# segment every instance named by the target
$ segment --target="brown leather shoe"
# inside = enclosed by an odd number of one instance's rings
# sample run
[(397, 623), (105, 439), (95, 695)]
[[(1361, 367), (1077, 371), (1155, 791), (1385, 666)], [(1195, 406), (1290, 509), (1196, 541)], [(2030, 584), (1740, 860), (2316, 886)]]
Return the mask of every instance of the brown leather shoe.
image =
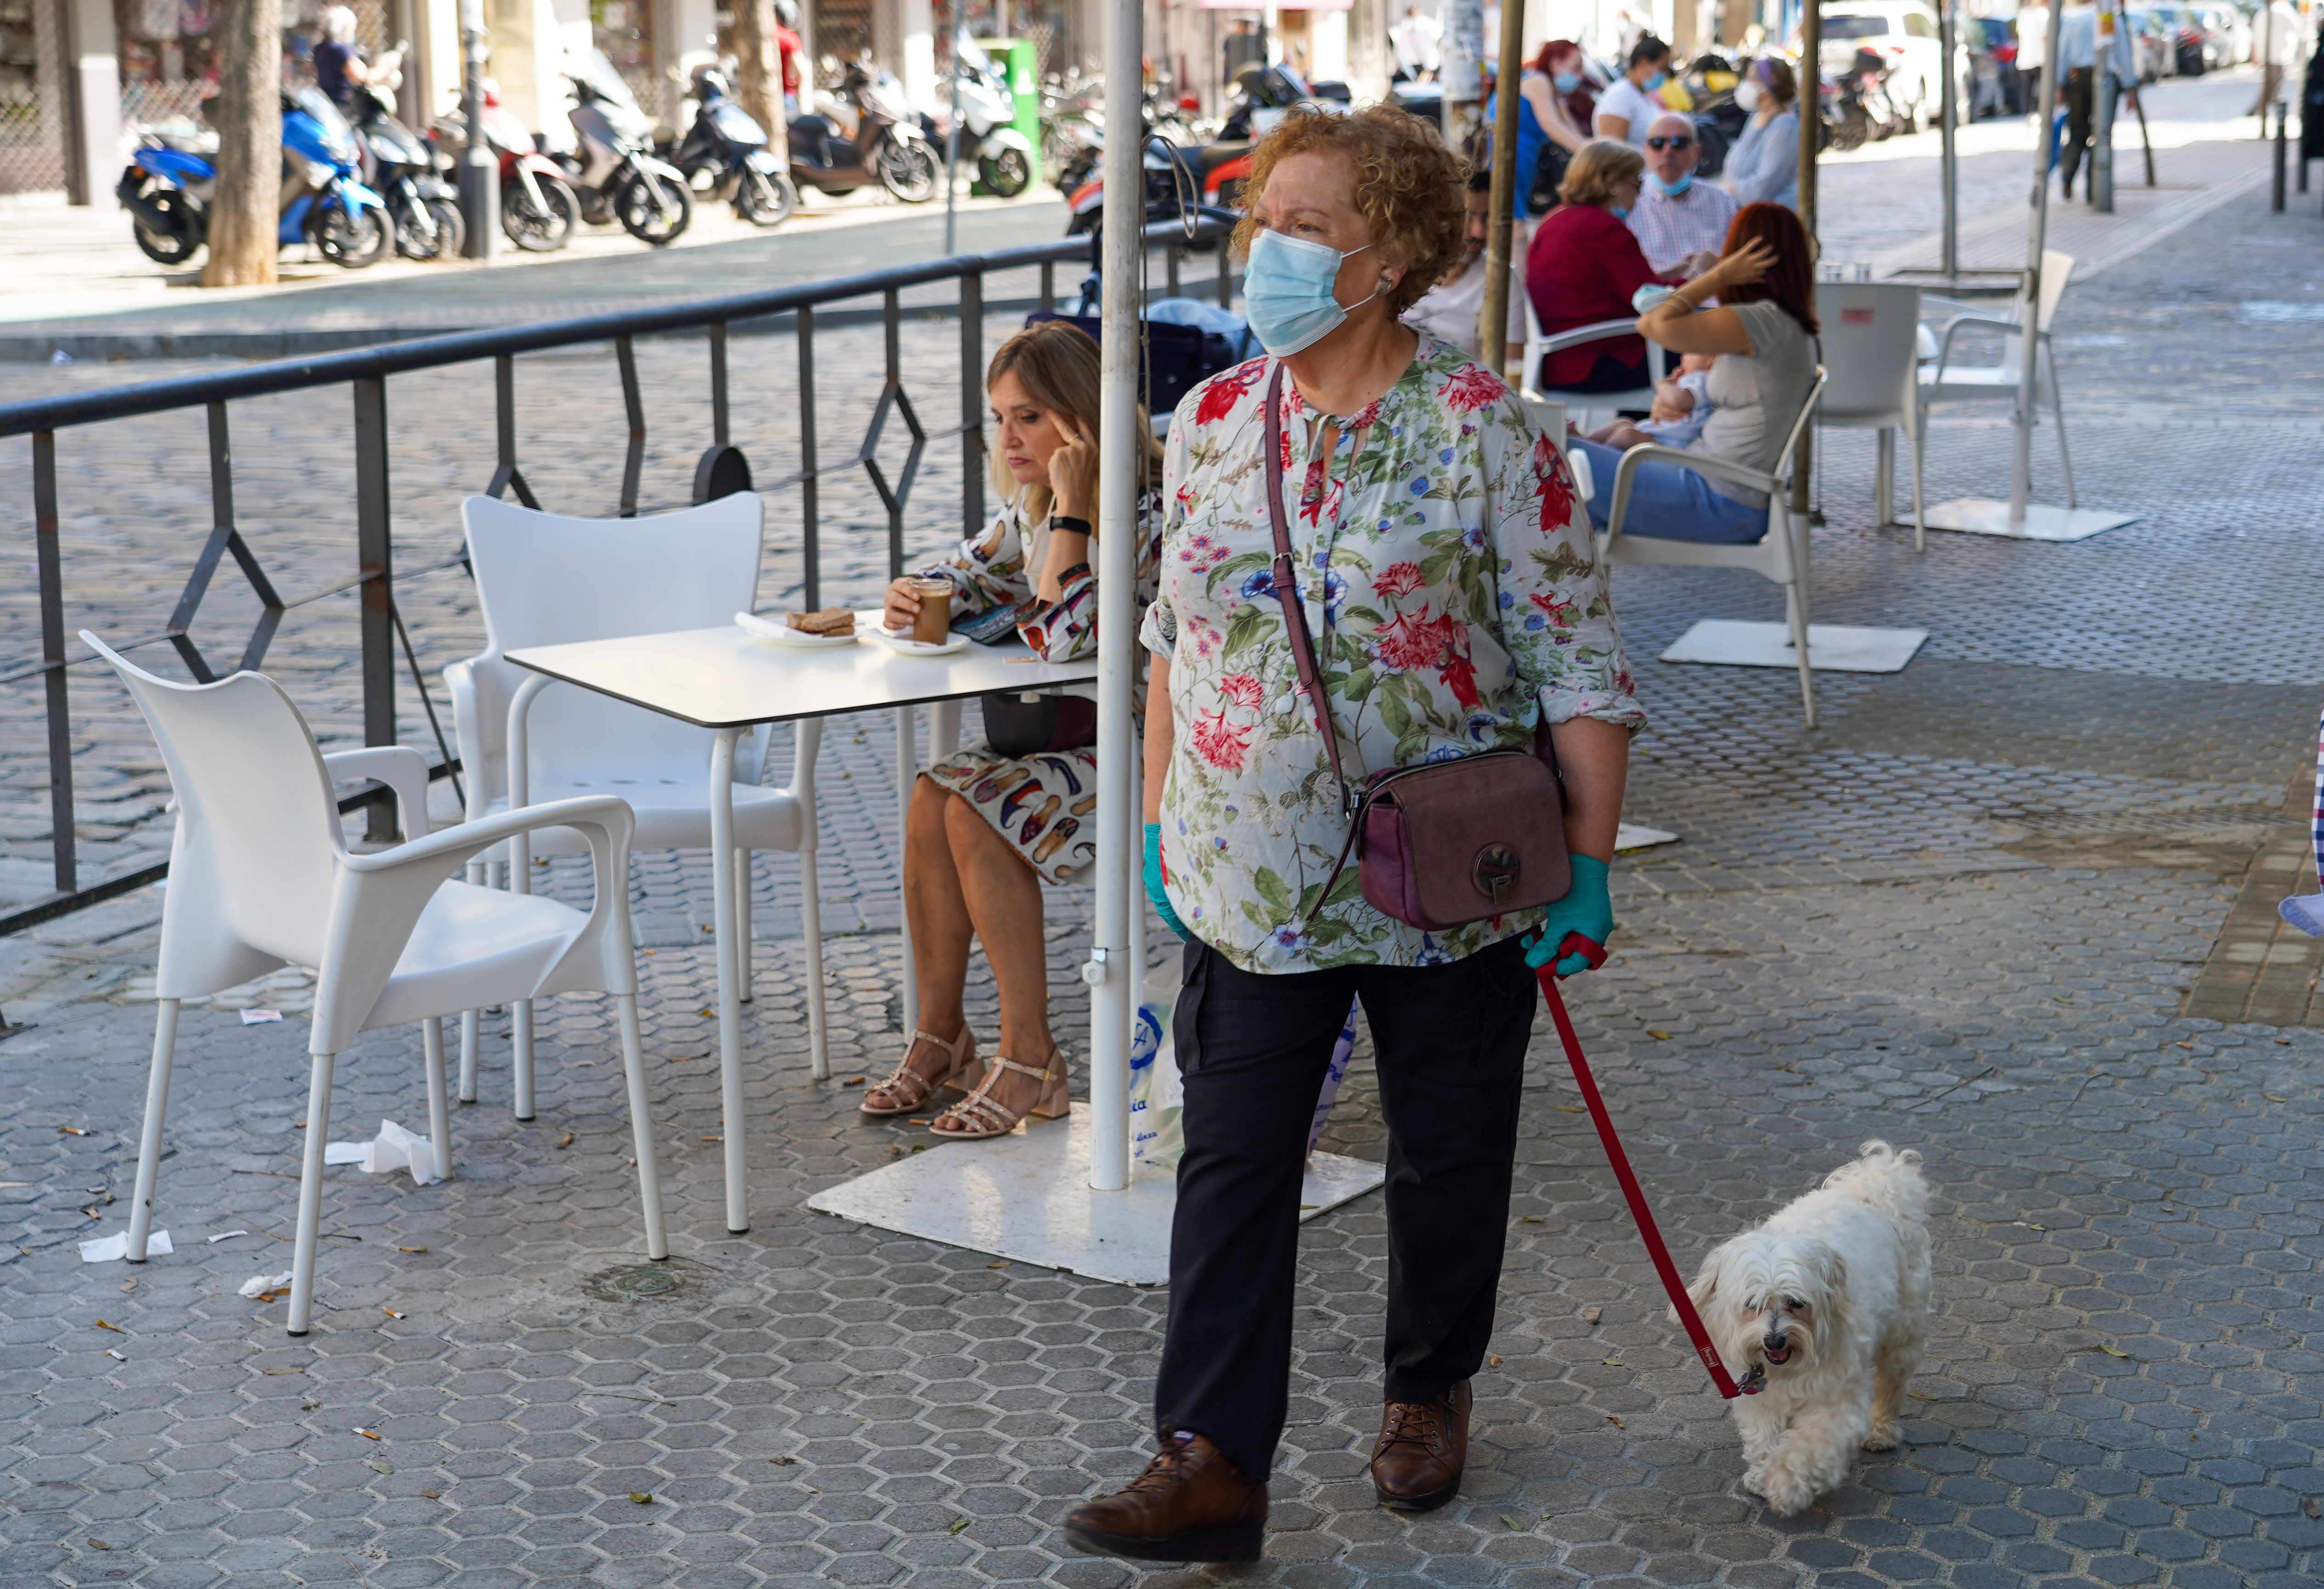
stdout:
[(1464, 1468), (1472, 1396), (1469, 1381), (1462, 1381), (1428, 1402), (1385, 1402), (1381, 1429), (1370, 1466), (1379, 1500), (1384, 1506), (1402, 1510), (1429, 1510), (1442, 1506), (1458, 1495)]
[(1186, 1431), (1165, 1432), (1161, 1450), (1140, 1475), (1119, 1493), (1075, 1508), (1065, 1520), (1066, 1542), (1084, 1553), (1141, 1560), (1181, 1562), (1258, 1560), (1268, 1501), (1265, 1482), (1248, 1478), (1207, 1438)]

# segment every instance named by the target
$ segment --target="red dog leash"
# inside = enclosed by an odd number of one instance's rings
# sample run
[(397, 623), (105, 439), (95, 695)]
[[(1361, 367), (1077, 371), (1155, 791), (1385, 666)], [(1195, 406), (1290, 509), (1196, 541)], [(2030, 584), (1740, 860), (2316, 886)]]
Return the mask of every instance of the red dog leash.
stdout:
[(1573, 1075), (1601, 1142), (1672, 1305), (1717, 1390), (1724, 1399), (1757, 1393), (1758, 1386), (1738, 1387), (1723, 1363), (1671, 1257), (1597, 1087), (1557, 986), (1554, 965), (1569, 954), (1581, 954), (1593, 970), (1607, 959), (1606, 949), (1578, 932), (1566, 935), (1557, 955), (1537, 970), (1537, 977)]

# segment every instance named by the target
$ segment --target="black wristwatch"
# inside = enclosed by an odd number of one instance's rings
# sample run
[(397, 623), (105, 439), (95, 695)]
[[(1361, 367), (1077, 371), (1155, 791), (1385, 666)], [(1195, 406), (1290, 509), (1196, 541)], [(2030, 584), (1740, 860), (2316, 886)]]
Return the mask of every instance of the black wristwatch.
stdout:
[(1086, 519), (1053, 513), (1048, 522), (1052, 530), (1062, 529), (1087, 536), (1093, 535), (1093, 526)]

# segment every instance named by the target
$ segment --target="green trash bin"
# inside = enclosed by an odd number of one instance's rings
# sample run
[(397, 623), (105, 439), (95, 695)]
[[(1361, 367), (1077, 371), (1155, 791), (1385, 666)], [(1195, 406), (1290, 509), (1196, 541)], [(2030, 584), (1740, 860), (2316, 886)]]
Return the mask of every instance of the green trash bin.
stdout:
[[(1039, 153), (1042, 146), (1038, 83), (1038, 44), (1032, 40), (976, 40), (978, 46), (1003, 69), (1012, 97), (1012, 127), (1028, 139), (1035, 152), (1033, 177), (1036, 186), (1047, 176)], [(985, 192), (981, 181), (973, 185), (973, 192)]]

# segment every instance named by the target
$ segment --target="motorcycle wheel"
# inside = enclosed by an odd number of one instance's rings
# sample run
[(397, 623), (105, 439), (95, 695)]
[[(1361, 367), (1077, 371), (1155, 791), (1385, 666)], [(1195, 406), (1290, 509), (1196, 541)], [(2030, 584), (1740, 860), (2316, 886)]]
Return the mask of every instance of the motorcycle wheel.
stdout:
[(761, 227), (773, 227), (788, 219), (798, 207), (799, 193), (787, 173), (770, 174), (757, 170), (746, 170), (737, 188), (734, 201), (739, 217)]
[(203, 245), (192, 212), (175, 190), (157, 189), (146, 196), (153, 207), (171, 216), (174, 228), (167, 234), (152, 232), (143, 224), (133, 221), (133, 234), (137, 245), (151, 260), (168, 266), (187, 263)]
[(560, 180), (543, 175), (537, 178), (545, 208), (534, 205), (521, 181), (509, 183), (501, 188), (502, 216), (505, 236), (521, 251), (541, 253), (555, 252), (567, 246), (580, 221), (580, 204), (570, 187)]
[(324, 258), (346, 269), (367, 268), (387, 255), (393, 245), (393, 229), (382, 211), (370, 206), (359, 206), (351, 210), (337, 203), (318, 203), (318, 214), (310, 229), (310, 241)]
[(997, 196), (1006, 199), (1016, 197), (1025, 191), (1032, 180), (1030, 163), (1023, 151), (1012, 147), (1004, 149), (996, 156), (979, 161), (979, 172), (982, 184)]
[(397, 253), (405, 258), (420, 262), (459, 257), (463, 250), (465, 229), (456, 204), (445, 199), (425, 200), (401, 209), (395, 218), (395, 245)]
[(884, 140), (875, 157), (879, 177), (883, 186), (897, 199), (907, 203), (925, 203), (936, 197), (940, 187), (941, 168), (933, 152), (922, 141)]
[(666, 246), (687, 230), (693, 214), (693, 197), (687, 184), (646, 173), (634, 173), (615, 189), (613, 207), (623, 228), (639, 240), (656, 247)]
[(1846, 152), (1862, 147), (1867, 141), (1868, 133), (1868, 120), (1860, 112), (1846, 115), (1831, 125), (1828, 147), (1838, 152)]

